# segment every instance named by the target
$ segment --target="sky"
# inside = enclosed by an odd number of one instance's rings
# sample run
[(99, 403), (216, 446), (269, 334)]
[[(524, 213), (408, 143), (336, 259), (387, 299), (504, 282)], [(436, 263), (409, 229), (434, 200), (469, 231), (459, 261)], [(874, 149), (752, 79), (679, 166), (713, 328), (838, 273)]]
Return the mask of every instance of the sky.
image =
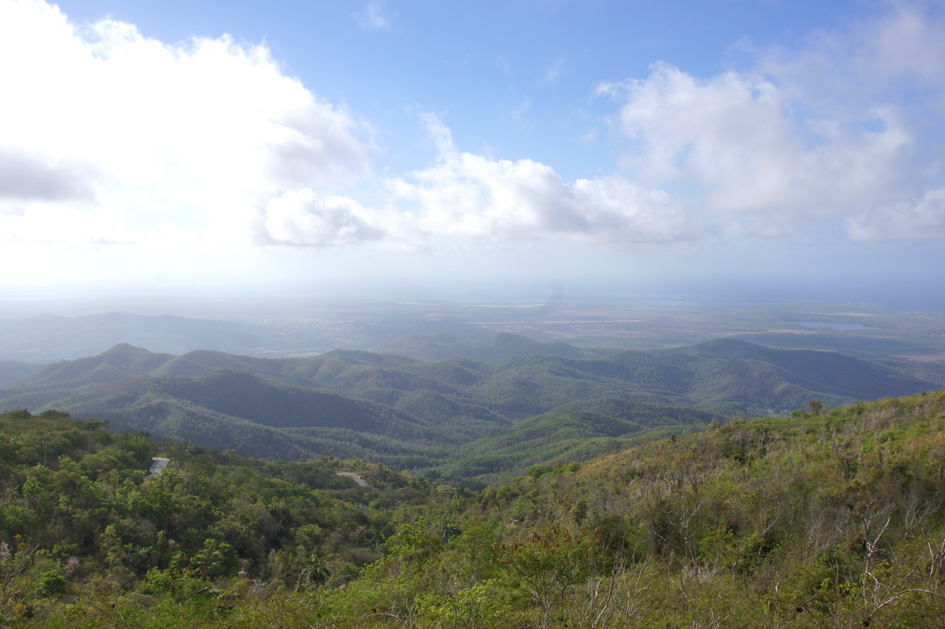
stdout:
[(8, 298), (127, 294), (260, 295), (375, 298), (570, 295), (824, 299), (945, 312), (945, 129), (945, 3), (928, 1), (687, 0), (659, 2), (604, 0), (478, 0), (240, 1), (0, 0), (0, 293)]

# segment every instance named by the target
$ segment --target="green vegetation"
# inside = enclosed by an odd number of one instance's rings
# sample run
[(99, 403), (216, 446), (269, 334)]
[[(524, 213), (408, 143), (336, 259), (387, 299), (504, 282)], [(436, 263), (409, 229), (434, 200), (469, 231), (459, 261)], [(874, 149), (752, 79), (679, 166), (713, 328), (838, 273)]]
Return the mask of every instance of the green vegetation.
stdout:
[[(41, 625), (51, 607), (59, 622), (70, 625), (107, 607), (120, 619), (125, 605), (180, 602), (220, 605), (223, 597), (214, 580), (230, 579), (230, 587), (250, 588), (249, 578), (295, 589), (332, 579), (347, 579), (383, 556), (384, 542), (397, 528), (399, 508), (426, 500), (433, 490), (427, 481), (369, 463), (326, 458), (292, 463), (248, 459), (191, 445), (156, 442), (144, 435), (111, 433), (101, 421), (75, 421), (66, 413), (51, 411), (35, 416), (23, 410), (0, 414), (0, 617), (21, 624), (34, 616)], [(170, 466), (154, 478), (146, 475), (155, 454), (170, 458)], [(367, 489), (336, 472), (354, 470), (371, 484)], [(68, 603), (81, 591), (82, 602)]]
[(23, 378), (29, 377), (43, 368), (43, 365), (32, 364), (8, 361), (0, 360), (0, 387), (5, 386)]
[(661, 437), (700, 430), (715, 418), (712, 414), (684, 408), (663, 406), (623, 400), (607, 399), (567, 404), (551, 412), (520, 421), (513, 428), (497, 436), (476, 441), (465, 447), (463, 459), (443, 467), (448, 477), (470, 481), (508, 480), (516, 473), (536, 464), (559, 464), (585, 460), (624, 449), (631, 445)]
[[(816, 402), (783, 418), (740, 419), (638, 445), (589, 462), (535, 465), (511, 481), (473, 492), (445, 483), (435, 484), (373, 464), (324, 459), (292, 463), (256, 461), (185, 445), (159, 444), (143, 436), (110, 434), (101, 422), (79, 422), (54, 411), (35, 417), (22, 410), (1, 416), (0, 623), (19, 626), (552, 627), (720, 626), (881, 627), (945, 625), (945, 391), (830, 409)], [(621, 429), (616, 401), (591, 410), (572, 409), (569, 418), (606, 434)], [(143, 478), (151, 456), (161, 451), (176, 464), (155, 478)], [(334, 473), (351, 470), (365, 477), (367, 489)]]
[[(668, 351), (628, 351), (602, 356), (505, 334), (464, 348), (486, 356), (524, 355), (484, 363), (462, 358), (430, 363), (388, 354), (337, 350), (309, 358), (268, 359), (197, 350), (178, 357), (121, 344), (98, 356), (57, 363), (0, 390), (0, 409), (26, 408), (35, 413), (50, 409), (65, 410), (75, 417), (105, 419), (117, 430), (138, 431), (258, 458), (300, 460), (329, 454), (343, 458), (362, 458), (401, 469), (431, 471), (456, 479), (492, 482), (508, 479), (537, 463), (566, 463), (616, 451), (643, 440), (701, 429), (704, 423), (737, 415), (783, 415), (815, 398), (830, 406), (893, 395), (912, 394), (944, 384), (942, 374), (924, 365), (870, 362), (830, 352), (775, 350), (728, 338)], [(539, 350), (557, 351), (559, 355), (534, 354)]]
[(493, 361), (531, 355), (544, 355), (573, 358), (590, 358), (611, 352), (597, 349), (581, 349), (565, 343), (544, 343), (514, 334), (501, 333), (489, 339), (481, 341), (467, 341), (441, 334), (400, 337), (381, 344), (376, 351), (404, 356), (430, 362), (441, 361), (458, 358), (479, 361)]

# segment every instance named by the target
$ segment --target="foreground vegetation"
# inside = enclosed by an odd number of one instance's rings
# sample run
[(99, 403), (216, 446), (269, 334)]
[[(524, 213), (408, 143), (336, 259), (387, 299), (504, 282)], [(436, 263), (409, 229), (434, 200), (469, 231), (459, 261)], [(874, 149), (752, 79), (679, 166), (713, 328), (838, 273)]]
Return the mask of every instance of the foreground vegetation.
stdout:
[[(816, 403), (792, 416), (714, 423), (701, 432), (651, 442), (587, 463), (532, 467), (525, 476), (476, 492), (407, 476), (380, 466), (327, 459), (298, 463), (271, 463), (107, 432), (100, 423), (75, 421), (60, 414), (11, 413), (0, 418), (3, 467), (0, 471), (0, 616), (7, 625), (36, 626), (535, 627), (748, 626), (945, 626), (945, 391), (829, 410)], [(144, 470), (160, 449), (178, 465), (148, 480)], [(347, 470), (362, 474), (369, 488), (334, 474)]]
[[(332, 578), (346, 580), (383, 556), (383, 543), (397, 528), (395, 506), (426, 502), (433, 489), (425, 479), (407, 476), (375, 464), (326, 457), (304, 463), (252, 460), (191, 445), (157, 442), (143, 435), (111, 433), (101, 421), (78, 421), (54, 410), (35, 416), (22, 410), (0, 415), (0, 619), (46, 623), (50, 614), (69, 625), (90, 610), (111, 610), (120, 620), (124, 605), (218, 598), (223, 593), (212, 584), (217, 580), (252, 576), (256, 583), (312, 585)], [(157, 453), (171, 459), (168, 467), (154, 477), (147, 473)], [(370, 476), (368, 489), (337, 472)]]

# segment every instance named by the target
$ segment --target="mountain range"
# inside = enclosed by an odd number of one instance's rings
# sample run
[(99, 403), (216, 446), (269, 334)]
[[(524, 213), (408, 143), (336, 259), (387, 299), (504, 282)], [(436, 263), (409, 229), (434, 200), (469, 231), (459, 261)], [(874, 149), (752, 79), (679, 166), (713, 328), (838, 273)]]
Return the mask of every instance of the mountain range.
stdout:
[[(40, 369), (20, 367), (26, 375), (0, 389), (0, 411), (24, 407), (35, 413), (52, 408), (69, 412), (75, 417), (105, 419), (118, 430), (137, 431), (262, 458), (300, 459), (322, 454), (364, 458), (409, 468), (437, 468), (446, 473), (473, 479), (512, 474), (535, 462), (565, 462), (607, 452), (652, 433), (685, 432), (734, 415), (786, 414), (815, 400), (829, 406), (921, 392), (943, 384), (910, 373), (910, 363), (878, 363), (825, 351), (773, 349), (733, 339), (721, 339), (671, 350), (647, 351), (636, 350), (605, 354), (559, 343), (547, 344), (506, 333), (485, 341), (426, 340), (428, 356), (435, 359), (450, 345), (461, 355), (430, 362), (393, 354), (337, 350), (306, 358), (261, 358), (203, 350), (183, 354), (157, 353), (123, 343), (99, 355), (55, 363)], [(16, 374), (17, 363), (5, 363), (5, 369)]]

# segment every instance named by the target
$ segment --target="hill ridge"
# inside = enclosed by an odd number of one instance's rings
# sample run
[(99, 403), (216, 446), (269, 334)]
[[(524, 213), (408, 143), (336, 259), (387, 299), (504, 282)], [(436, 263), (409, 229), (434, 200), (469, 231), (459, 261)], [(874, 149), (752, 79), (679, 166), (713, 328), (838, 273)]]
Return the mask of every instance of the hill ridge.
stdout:
[[(433, 362), (374, 352), (337, 350), (306, 358), (259, 358), (198, 349), (181, 355), (155, 353), (124, 342), (96, 356), (53, 364), (0, 390), (0, 409), (26, 408), (35, 412), (55, 407), (82, 417), (100, 416), (127, 430), (147, 429), (162, 437), (198, 440), (204, 445), (289, 457), (340, 452), (398, 465), (434, 467), (448, 462), (503, 456), (502, 473), (512, 472), (527, 460), (546, 455), (557, 460), (581, 458), (651, 431), (688, 431), (714, 417), (751, 414), (786, 414), (817, 399), (829, 407), (862, 399), (909, 394), (933, 388), (935, 384), (908, 375), (903, 366), (895, 368), (831, 352), (773, 349), (734, 339), (721, 339), (707, 343), (662, 351), (629, 350), (604, 356), (576, 357), (528, 353), (497, 361), (476, 361), (462, 357)], [(498, 346), (545, 347), (540, 342), (499, 334), (491, 341)], [(525, 445), (517, 451), (502, 451), (498, 444), (517, 440)], [(269, 445), (261, 451), (245, 437), (250, 433)], [(552, 452), (548, 443), (556, 440), (567, 445)], [(539, 432), (524, 432), (530, 426), (540, 426)]]

